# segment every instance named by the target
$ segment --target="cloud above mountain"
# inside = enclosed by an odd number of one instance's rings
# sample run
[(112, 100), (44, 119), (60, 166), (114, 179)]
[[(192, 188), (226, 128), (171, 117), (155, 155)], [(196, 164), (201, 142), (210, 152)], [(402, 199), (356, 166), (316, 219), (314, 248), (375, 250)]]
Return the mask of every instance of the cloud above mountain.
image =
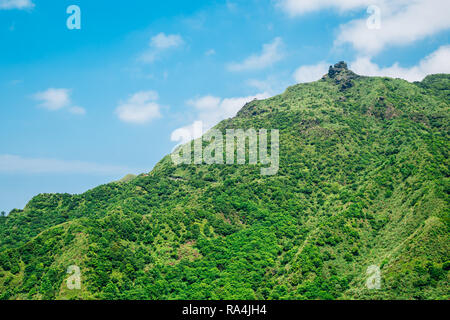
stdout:
[[(189, 125), (174, 130), (171, 135), (171, 141), (182, 143), (185, 143), (193, 139), (199, 138), (202, 134), (201, 131), (205, 132), (221, 121), (228, 118), (234, 117), (239, 110), (247, 103), (255, 99), (265, 99), (269, 97), (269, 93), (260, 93), (252, 96), (227, 98), (222, 98), (209, 95), (195, 98), (187, 101), (187, 105), (193, 108), (193, 112), (195, 115), (195, 121)], [(196, 130), (196, 123), (200, 123), (201, 130)]]
[(125, 101), (120, 103), (115, 112), (121, 121), (128, 123), (135, 124), (144, 124), (149, 122), (154, 119), (162, 117), (160, 112), (161, 106), (156, 102), (159, 98), (158, 93), (154, 91), (141, 91), (132, 95)]
[(411, 67), (401, 67), (397, 62), (388, 67), (380, 67), (367, 57), (362, 57), (358, 58), (349, 65), (351, 69), (358, 74), (369, 76), (384, 76), (396, 78), (401, 78), (411, 82), (414, 81), (420, 81), (429, 74), (444, 73), (450, 73), (450, 45), (440, 47), (440, 48), (423, 59), (417, 64)]
[(264, 44), (261, 53), (257, 54), (253, 54), (248, 57), (241, 62), (233, 62), (228, 65), (228, 70), (236, 72), (244, 71), (259, 70), (271, 66), (275, 63), (281, 60), (283, 56), (281, 49), (283, 42), (281, 38), (277, 37), (270, 43)]
[[(357, 74), (367, 76), (380, 76), (385, 77), (400, 78), (411, 82), (423, 80), (427, 75), (441, 73), (450, 73), (450, 45), (444, 45), (421, 60), (415, 66), (403, 67), (397, 62), (389, 66), (381, 67), (377, 64), (368, 56), (361, 56), (349, 63), (349, 68)], [(293, 77), (298, 83), (315, 81), (320, 79), (325, 74), (326, 74), (331, 63), (323, 62), (311, 65), (305, 65), (300, 67), (294, 72)]]
[[(340, 46), (348, 43), (361, 54), (374, 56), (389, 47), (400, 46), (405, 46), (437, 34), (450, 28), (450, 19), (447, 18), (450, 11), (450, 2), (439, 0), (345, 0), (338, 1), (330, 0), (278, 0), (275, 4), (291, 17), (302, 16), (309, 13), (324, 10), (336, 10), (342, 14), (358, 11), (365, 15), (361, 18), (351, 20), (339, 27), (335, 45)], [(376, 8), (377, 13), (380, 24), (378, 28), (368, 28), (368, 20), (375, 12), (368, 8)]]
[(382, 51), (388, 47), (405, 46), (439, 33), (450, 28), (450, 20), (447, 13), (450, 12), (450, 2), (437, 0), (418, 0), (409, 2), (399, 1), (386, 2), (380, 10), (380, 29), (369, 29), (367, 25), (367, 18), (353, 20), (348, 23), (341, 26), (335, 44), (340, 45), (347, 43), (351, 44), (357, 51), (366, 55), (375, 55)]
[(330, 65), (329, 63), (323, 62), (319, 62), (318, 64), (301, 66), (295, 71), (293, 76), (297, 83), (303, 83), (315, 81), (319, 79), (325, 74), (326, 74)]

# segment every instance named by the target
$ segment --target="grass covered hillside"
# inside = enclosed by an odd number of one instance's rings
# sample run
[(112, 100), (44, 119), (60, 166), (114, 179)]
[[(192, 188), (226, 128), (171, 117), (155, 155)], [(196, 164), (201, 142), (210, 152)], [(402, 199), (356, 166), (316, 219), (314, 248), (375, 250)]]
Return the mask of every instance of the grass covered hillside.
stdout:
[[(235, 118), (223, 121), (215, 127), (223, 131), (231, 128), (280, 129), (280, 168), (277, 175), (262, 176), (259, 165), (174, 165), (169, 155), (162, 159), (150, 173), (100, 186), (80, 195), (58, 194), (41, 194), (32, 199), (23, 210), (15, 210), (5, 217), (0, 217), (0, 298), (5, 299), (448, 299), (450, 274), (449, 145), (450, 75), (445, 74), (428, 76), (421, 82), (411, 83), (398, 79), (358, 76), (339, 62), (319, 81), (291, 86), (282, 94), (263, 101), (253, 101), (244, 106)], [(72, 265), (80, 266), (81, 289), (69, 290), (66, 284), (67, 268)], [(381, 288), (369, 290), (366, 286), (368, 266), (377, 265), (381, 271)]]

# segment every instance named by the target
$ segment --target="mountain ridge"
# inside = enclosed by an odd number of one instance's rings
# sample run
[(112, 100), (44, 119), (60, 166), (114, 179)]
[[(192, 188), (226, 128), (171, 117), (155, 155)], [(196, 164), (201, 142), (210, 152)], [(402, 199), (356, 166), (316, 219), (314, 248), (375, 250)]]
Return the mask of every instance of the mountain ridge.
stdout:
[[(174, 166), (169, 155), (163, 158), (149, 174), (142, 174), (125, 183), (115, 182), (97, 187), (81, 195), (53, 194), (35, 196), (23, 210), (15, 210), (0, 222), (0, 296), (4, 299), (351, 299), (448, 299), (449, 248), (448, 243), (449, 219), (448, 140), (450, 75), (429, 75), (422, 82), (411, 83), (398, 79), (357, 76), (340, 61), (319, 81), (291, 86), (284, 93), (267, 99), (248, 102), (233, 118), (222, 121), (215, 128), (223, 130), (230, 128), (280, 129), (280, 171), (273, 177), (261, 177), (258, 166), (219, 165), (203, 166), (188, 165)], [(81, 290), (68, 290), (65, 286), (67, 266), (80, 265), (85, 280)], [(371, 264), (380, 267), (382, 286), (380, 290), (370, 290), (365, 286), (366, 270)]]

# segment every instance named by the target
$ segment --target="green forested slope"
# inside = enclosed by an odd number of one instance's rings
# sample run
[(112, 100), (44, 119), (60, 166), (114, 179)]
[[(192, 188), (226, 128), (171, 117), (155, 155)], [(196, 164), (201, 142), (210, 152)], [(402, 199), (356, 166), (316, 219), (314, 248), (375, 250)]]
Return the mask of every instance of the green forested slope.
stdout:
[[(283, 94), (266, 100), (249, 102), (234, 118), (223, 121), (215, 127), (223, 131), (230, 128), (280, 129), (280, 170), (276, 176), (262, 176), (257, 165), (174, 165), (168, 155), (150, 173), (101, 186), (80, 195), (45, 194), (34, 197), (23, 210), (16, 210), (0, 220), (0, 297), (4, 299), (449, 299), (449, 131), (450, 75), (432, 75), (417, 83), (409, 83), (400, 79), (361, 77), (346, 69), (344, 64), (337, 64), (321, 81), (289, 87)], [(380, 290), (368, 290), (365, 285), (367, 267), (374, 264), (381, 268), (382, 285)], [(82, 290), (68, 290), (66, 269), (71, 265), (79, 265), (82, 273)]]

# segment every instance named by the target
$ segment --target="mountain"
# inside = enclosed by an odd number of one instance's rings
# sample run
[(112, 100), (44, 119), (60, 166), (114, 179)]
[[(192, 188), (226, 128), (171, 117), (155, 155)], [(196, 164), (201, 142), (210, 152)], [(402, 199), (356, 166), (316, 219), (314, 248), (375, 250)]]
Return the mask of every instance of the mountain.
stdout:
[[(450, 74), (430, 75), (420, 82), (410, 83), (400, 79), (358, 76), (342, 62), (333, 66), (320, 81), (290, 86), (283, 94), (264, 100), (255, 100), (245, 105), (234, 118), (222, 121), (214, 128), (223, 132), (228, 129), (279, 129), (279, 171), (273, 175), (261, 175), (263, 165), (187, 164), (175, 165), (170, 155), (163, 158), (150, 173), (100, 186), (80, 195), (58, 194), (42, 194), (33, 198), (23, 210), (13, 210), (7, 217), (0, 217), (0, 298), (5, 299), (449, 299), (449, 259), (449, 216), (449, 132)], [(69, 290), (66, 280), (74, 275), (67, 273), (69, 266), (78, 266), (81, 273), (81, 288)]]

